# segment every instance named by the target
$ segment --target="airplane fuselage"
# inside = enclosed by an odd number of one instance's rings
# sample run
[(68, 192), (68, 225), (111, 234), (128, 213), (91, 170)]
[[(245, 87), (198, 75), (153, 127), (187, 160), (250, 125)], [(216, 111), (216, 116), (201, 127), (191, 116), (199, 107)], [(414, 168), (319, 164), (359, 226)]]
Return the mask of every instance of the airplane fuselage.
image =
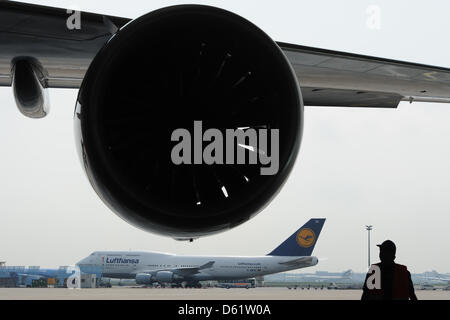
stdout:
[(84, 265), (95, 265), (101, 267), (103, 277), (111, 278), (130, 279), (135, 279), (137, 274), (153, 274), (163, 271), (173, 271), (175, 274), (180, 275), (180, 279), (200, 281), (205, 280), (227, 280), (244, 279), (297, 269), (316, 265), (318, 261), (317, 257), (269, 256), (189, 256), (150, 252), (96, 252), (91, 255), (77, 264), (82, 271)]

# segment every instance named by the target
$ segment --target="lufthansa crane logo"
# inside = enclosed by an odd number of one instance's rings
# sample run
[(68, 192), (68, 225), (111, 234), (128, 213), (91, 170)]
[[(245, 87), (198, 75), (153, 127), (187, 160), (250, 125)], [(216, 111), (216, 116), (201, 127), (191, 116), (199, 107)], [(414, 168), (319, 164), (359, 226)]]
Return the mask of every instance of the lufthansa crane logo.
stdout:
[(296, 236), (297, 242), (301, 247), (307, 248), (313, 245), (315, 242), (316, 237), (314, 231), (308, 228), (302, 228), (297, 234), (297, 238)]

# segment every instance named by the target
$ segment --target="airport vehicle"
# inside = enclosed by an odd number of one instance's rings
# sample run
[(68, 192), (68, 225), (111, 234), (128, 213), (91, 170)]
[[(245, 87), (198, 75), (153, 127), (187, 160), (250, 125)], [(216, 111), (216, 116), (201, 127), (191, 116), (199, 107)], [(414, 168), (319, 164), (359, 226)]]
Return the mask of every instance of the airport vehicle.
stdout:
[[(313, 266), (318, 263), (318, 258), (311, 255), (323, 226), (325, 219), (314, 218), (310, 220), (281, 244), (266, 256), (241, 256), (186, 256), (154, 252), (101, 251), (95, 252), (76, 264), (82, 274), (88, 272), (94, 268), (101, 268), (103, 278), (135, 279), (138, 285), (152, 285), (156, 283), (164, 286), (169, 285), (200, 287), (200, 281), (245, 279), (264, 275)], [(312, 236), (307, 243), (300, 238), (306, 233)]]
[[(450, 102), (450, 69), (302, 46), (274, 41), (251, 22), (229, 11), (202, 5), (184, 5), (167, 7), (146, 14), (134, 20), (130, 19), (3, 0), (0, 4), (0, 85), (12, 87), (18, 109), (29, 118), (42, 118), (49, 113), (48, 88), (80, 89), (75, 108), (74, 119), (79, 155), (91, 185), (104, 203), (123, 219), (139, 228), (182, 240), (190, 240), (230, 229), (251, 219), (275, 197), (288, 177), (299, 152), (304, 120), (304, 106), (372, 107), (395, 108), (401, 101)], [(178, 142), (190, 145), (177, 155), (183, 159), (179, 163), (172, 157), (178, 145), (175, 135), (178, 130), (194, 136), (194, 146), (180, 137)], [(230, 148), (220, 152), (223, 134), (232, 131)], [(242, 163), (238, 155), (244, 155)]]
[(339, 286), (335, 283), (329, 283), (331, 284), (327, 286), (327, 289), (330, 290), (335, 290), (339, 289)]
[(327, 287), (328, 290), (347, 290), (362, 289), (363, 284), (358, 283), (342, 284), (330, 283)]
[(247, 289), (256, 287), (256, 279), (254, 278), (249, 278), (251, 279), (237, 280), (224, 280), (220, 282), (216, 285), (216, 287), (229, 289), (232, 288), (245, 288)]
[(436, 290), (438, 289), (431, 284), (423, 284), (420, 286), (420, 290)]

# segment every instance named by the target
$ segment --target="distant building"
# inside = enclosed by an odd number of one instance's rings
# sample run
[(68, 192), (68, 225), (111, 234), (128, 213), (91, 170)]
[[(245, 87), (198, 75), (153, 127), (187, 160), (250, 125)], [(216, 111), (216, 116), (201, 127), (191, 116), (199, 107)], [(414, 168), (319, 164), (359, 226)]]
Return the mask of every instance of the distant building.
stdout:
[(0, 261), (0, 267), (1, 267), (6, 265), (6, 261)]

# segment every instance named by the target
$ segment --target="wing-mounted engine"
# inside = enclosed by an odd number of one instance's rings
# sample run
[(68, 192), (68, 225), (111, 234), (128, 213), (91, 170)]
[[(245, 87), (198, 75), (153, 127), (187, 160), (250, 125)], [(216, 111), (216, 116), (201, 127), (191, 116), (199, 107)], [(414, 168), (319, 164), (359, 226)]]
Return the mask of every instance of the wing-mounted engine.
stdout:
[[(80, 88), (75, 115), (78, 148), (89, 179), (96, 192), (109, 207), (125, 220), (143, 229), (180, 239), (190, 239), (230, 229), (248, 220), (268, 204), (280, 189), (291, 170), (300, 145), (303, 116), (303, 98), (306, 105), (325, 106), (396, 108), (401, 101), (416, 101), (450, 103), (450, 68), (445, 68), (285, 43), (276, 43), (250, 22), (232, 13), (212, 7), (189, 5), (169, 7), (148, 14), (133, 21), (127, 18), (34, 5), (15, 1), (0, 1), (0, 86), (13, 86), (17, 105), (24, 115), (34, 118), (44, 117), (48, 112), (47, 88)], [(234, 148), (219, 148), (226, 144), (222, 134), (228, 129), (245, 138)], [(279, 129), (278, 140), (262, 143), (259, 138)], [(241, 162), (235, 154), (244, 149), (247, 154)], [(299, 90), (297, 78), (301, 81), (303, 96)]]
[(156, 273), (155, 280), (160, 283), (169, 283), (178, 282), (183, 280), (183, 277), (176, 274), (171, 271), (160, 271)]
[(151, 274), (145, 273), (140, 273), (136, 275), (136, 284), (141, 285), (147, 285), (151, 284), (156, 281), (153, 279)]
[[(265, 207), (276, 194), (290, 173), (300, 145), (303, 115), (302, 99), (296, 78), (288, 61), (276, 43), (256, 26), (235, 14), (212, 7), (188, 5), (171, 7), (152, 12), (131, 22), (119, 30), (102, 49), (91, 64), (81, 87), (76, 108), (75, 123), (79, 138), (77, 144), (90, 182), (103, 201), (123, 219), (143, 229), (181, 239), (190, 239), (230, 229), (248, 220)], [(190, 134), (189, 147), (180, 152), (181, 135), (177, 135), (177, 129)], [(233, 149), (228, 149), (227, 129), (234, 131)], [(237, 157), (241, 151), (245, 153), (245, 161)], [(173, 153), (180, 157), (174, 162)], [(272, 141), (276, 130), (278, 136)], [(216, 149), (211, 151), (213, 141)]]

